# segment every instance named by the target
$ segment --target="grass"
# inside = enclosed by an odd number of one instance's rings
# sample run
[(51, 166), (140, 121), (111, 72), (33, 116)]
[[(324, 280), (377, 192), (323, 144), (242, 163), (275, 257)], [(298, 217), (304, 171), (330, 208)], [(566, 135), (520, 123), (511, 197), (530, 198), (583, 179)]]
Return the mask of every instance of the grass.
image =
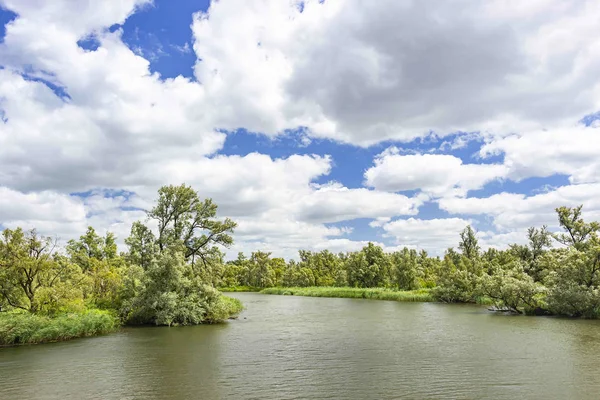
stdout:
[(5, 346), (63, 341), (81, 337), (95, 336), (112, 332), (118, 330), (120, 325), (118, 319), (108, 312), (99, 310), (89, 310), (82, 313), (63, 314), (53, 318), (25, 313), (0, 313), (0, 346)]
[(261, 291), (262, 294), (303, 296), (316, 297), (351, 298), (359, 298), (411, 302), (430, 302), (434, 301), (430, 293), (430, 289), (423, 289), (408, 291), (403, 291), (381, 288), (361, 288), (339, 287), (309, 287), (303, 288), (295, 287), (293, 288), (268, 288)]
[(217, 289), (220, 291), (225, 293), (226, 292), (260, 292), (262, 288), (257, 288), (249, 286), (232, 286), (228, 287), (224, 287)]
[(215, 304), (214, 303), (209, 312), (205, 318), (205, 323), (218, 323), (224, 321), (228, 319), (235, 319), (244, 308), (242, 302), (238, 299), (233, 298), (228, 296), (222, 295)]

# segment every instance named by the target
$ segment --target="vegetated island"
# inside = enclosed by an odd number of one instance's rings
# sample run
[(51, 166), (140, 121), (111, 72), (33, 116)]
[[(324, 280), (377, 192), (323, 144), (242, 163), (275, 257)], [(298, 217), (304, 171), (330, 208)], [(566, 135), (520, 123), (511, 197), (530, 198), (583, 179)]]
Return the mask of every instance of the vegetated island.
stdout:
[(58, 341), (113, 332), (123, 325), (189, 325), (220, 322), (237, 315), (243, 308), (239, 300), (224, 296), (216, 289), (223, 264), (223, 254), (217, 246), (229, 246), (233, 241), (231, 234), (236, 225), (231, 219), (220, 220), (216, 216), (217, 206), (209, 199), (202, 201), (190, 186), (163, 186), (158, 193), (158, 200), (154, 208), (147, 213), (148, 220), (157, 226), (158, 234), (153, 233), (149, 226), (139, 221), (133, 224), (130, 235), (125, 241), (129, 251), (118, 253), (115, 236), (110, 232), (101, 238), (91, 226), (79, 240), (70, 240), (63, 252), (59, 250), (55, 239), (39, 236), (35, 230), (26, 232), (22, 229), (4, 230), (0, 239), (0, 346)]
[[(318, 252), (299, 250), (299, 261), (271, 257), (270, 253), (258, 251), (247, 257), (240, 252), (236, 260), (225, 262), (221, 248), (232, 245), (235, 221), (217, 218), (217, 206), (210, 199), (202, 200), (190, 186), (162, 186), (156, 204), (147, 214), (147, 224), (135, 221), (125, 242), (128, 250), (119, 254), (114, 234), (110, 233), (101, 238), (91, 226), (78, 240), (71, 240), (62, 251), (51, 238), (39, 236), (35, 230), (5, 229), (0, 240), (0, 346), (58, 341), (113, 332), (123, 325), (191, 325), (220, 322), (238, 315), (244, 307), (239, 300), (223, 295), (217, 288), (227, 291), (259, 291), (263, 293), (408, 301), (429, 301), (489, 304), (500, 310), (518, 314), (555, 315), (590, 318), (600, 318), (600, 223), (586, 223), (581, 217), (582, 207), (556, 209), (563, 233), (550, 233), (546, 227), (528, 229), (528, 245), (512, 245), (506, 250), (489, 249), (481, 252), (474, 230), (468, 225), (461, 234), (458, 250), (448, 249), (443, 257), (431, 257), (425, 252), (407, 248), (389, 254), (371, 242), (360, 251), (335, 254), (326, 250)], [(553, 239), (561, 244), (557, 249), (552, 247)], [(157, 227), (157, 234), (150, 227), (150, 223)]]

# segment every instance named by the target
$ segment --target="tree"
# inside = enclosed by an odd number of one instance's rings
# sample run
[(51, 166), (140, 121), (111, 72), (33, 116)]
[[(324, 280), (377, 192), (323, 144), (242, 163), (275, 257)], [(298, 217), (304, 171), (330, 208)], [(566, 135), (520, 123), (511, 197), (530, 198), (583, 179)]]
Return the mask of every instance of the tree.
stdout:
[(250, 286), (261, 288), (265, 288), (274, 286), (275, 276), (272, 266), (271, 258), (270, 257), (271, 253), (258, 251), (252, 253), (249, 262)]
[(498, 309), (520, 314), (524, 312), (533, 312), (541, 308), (542, 304), (541, 297), (545, 293), (545, 289), (541, 284), (534, 282), (533, 278), (524, 272), (523, 267), (519, 261), (515, 260), (509, 264), (501, 265), (495, 265), (490, 273), (484, 273), (478, 280), (477, 293), (482, 296), (486, 296), (493, 301)]
[(510, 246), (510, 251), (517, 257), (524, 262), (524, 266), (525, 272), (533, 278), (535, 282), (542, 282), (546, 272), (540, 265), (540, 257), (545, 253), (547, 248), (551, 247), (551, 240), (552, 236), (545, 225), (541, 229), (537, 229), (534, 227), (530, 227), (527, 234), (528, 240), (528, 245), (526, 246), (514, 244)]
[(472, 260), (479, 257), (480, 248), (474, 231), (469, 224), (460, 234), (461, 239), (459, 244), (459, 248), (464, 256)]
[(145, 270), (149, 268), (151, 262), (158, 253), (158, 247), (156, 239), (151, 229), (137, 220), (132, 226), (130, 236), (125, 239), (125, 244), (128, 246), (129, 250), (126, 256), (127, 260), (132, 264), (140, 266)]
[(578, 250), (584, 250), (586, 246), (587, 241), (592, 234), (600, 230), (600, 224), (597, 222), (586, 223), (581, 216), (583, 206), (582, 205), (573, 208), (565, 207), (560, 207), (555, 210), (558, 214), (559, 224), (566, 232), (553, 235), (554, 238), (560, 243), (567, 246), (572, 246)]
[(547, 301), (549, 310), (556, 314), (580, 317), (595, 318), (600, 317), (600, 240), (596, 234), (592, 233), (586, 242), (579, 242), (580, 248), (584, 248), (585, 252), (573, 247), (566, 249), (561, 249), (552, 253), (550, 257), (546, 257), (544, 261), (549, 262), (548, 268), (550, 272), (546, 280), (549, 290)]
[(56, 244), (50, 237), (40, 237), (34, 229), (26, 233), (21, 228), (15, 230), (5, 229), (0, 240), (0, 297), (5, 305), (14, 308), (26, 310), (33, 313), (39, 312), (48, 314), (56, 312), (62, 309), (82, 307), (83, 303), (81, 284), (84, 278), (79, 267), (66, 259), (55, 254)]
[[(209, 199), (201, 201), (196, 193), (190, 186), (164, 186), (159, 189), (159, 197), (155, 207), (148, 213), (148, 217), (156, 221), (158, 226), (158, 234), (154, 235), (151, 229), (139, 221), (133, 225), (130, 237), (125, 240), (130, 249), (127, 258), (133, 264), (125, 274), (124, 297), (121, 313), (131, 323), (152, 323), (160, 325), (180, 324), (185, 325), (213, 321), (228, 313), (227, 301), (213, 287), (221, 284), (224, 273), (223, 255), (218, 246), (230, 246), (233, 242), (231, 235), (236, 224), (229, 219), (221, 220), (216, 218), (217, 205)], [(196, 264), (197, 259), (202, 261), (201, 265)]]
[(161, 253), (174, 246), (183, 246), (185, 259), (193, 265), (199, 257), (206, 266), (207, 262), (207, 256), (212, 246), (219, 245), (226, 247), (230, 246), (233, 242), (231, 234), (236, 226), (235, 222), (227, 218), (222, 221), (216, 219), (217, 205), (213, 203), (211, 199), (200, 200), (198, 193), (189, 186), (183, 184), (179, 186), (164, 186), (159, 189), (159, 196), (156, 206), (148, 213), (148, 217), (157, 221), (158, 227), (157, 245)]
[(450, 303), (459, 303), (474, 302), (478, 276), (481, 268), (477, 261), (472, 260), (463, 255), (457, 253), (451, 249), (448, 249), (441, 264), (438, 276), (437, 286), (433, 289), (432, 294), (439, 301)]
[(120, 291), (122, 275), (125, 262), (117, 253), (116, 237), (110, 232), (101, 238), (91, 225), (78, 240), (70, 240), (66, 249), (72, 263), (80, 266), (89, 281), (84, 291), (84, 297), (100, 308), (119, 308), (120, 302)]
[(300, 262), (300, 267), (309, 269), (311, 272), (310, 276), (312, 281), (309, 285), (316, 286), (332, 286), (339, 282), (342, 268), (342, 263), (337, 255), (327, 250), (325, 250), (318, 252), (314, 252), (303, 250), (299, 250)]
[(224, 310), (224, 300), (220, 293), (213, 288), (204, 284), (194, 271), (192, 265), (186, 262), (183, 253), (173, 249), (168, 249), (154, 259), (139, 280), (139, 286), (134, 289), (135, 295), (126, 302), (122, 312), (128, 322), (136, 324), (177, 325), (192, 325), (207, 322), (215, 322), (227, 317), (227, 312), (221, 314), (220, 310)]
[(389, 259), (381, 247), (370, 242), (359, 252), (351, 253), (345, 263), (348, 279), (349, 286), (366, 288), (373, 287), (380, 287), (387, 286), (388, 282), (386, 278), (389, 276), (390, 264)]
[(394, 271), (395, 283), (398, 288), (404, 290), (411, 290), (419, 288), (419, 283), (418, 278), (420, 274), (417, 252), (413, 249), (409, 250), (406, 246), (402, 251), (391, 253), (391, 260)]

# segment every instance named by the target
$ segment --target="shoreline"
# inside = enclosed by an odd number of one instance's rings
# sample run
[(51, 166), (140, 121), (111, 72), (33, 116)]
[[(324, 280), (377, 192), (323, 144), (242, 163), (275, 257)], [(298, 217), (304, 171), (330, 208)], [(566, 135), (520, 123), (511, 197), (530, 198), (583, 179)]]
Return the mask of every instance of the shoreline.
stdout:
[(339, 287), (293, 287), (289, 288), (267, 288), (260, 291), (261, 294), (274, 295), (285, 295), (311, 297), (342, 298), (350, 298), (380, 300), (408, 302), (435, 302), (430, 289), (423, 289), (403, 291), (383, 288), (361, 288)]

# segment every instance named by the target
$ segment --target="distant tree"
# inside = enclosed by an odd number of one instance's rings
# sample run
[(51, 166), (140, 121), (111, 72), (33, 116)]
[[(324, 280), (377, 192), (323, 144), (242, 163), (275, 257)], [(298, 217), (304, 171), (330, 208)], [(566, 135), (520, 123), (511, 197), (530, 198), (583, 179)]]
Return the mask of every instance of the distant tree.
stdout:
[(472, 260), (478, 257), (479, 255), (480, 248), (474, 231), (469, 224), (460, 234), (461, 239), (459, 244), (459, 248), (464, 256)]
[(350, 254), (345, 262), (348, 280), (349, 285), (355, 287), (383, 287), (388, 285), (387, 277), (388, 277), (391, 264), (388, 256), (384, 253), (382, 248), (370, 242), (361, 251)]

